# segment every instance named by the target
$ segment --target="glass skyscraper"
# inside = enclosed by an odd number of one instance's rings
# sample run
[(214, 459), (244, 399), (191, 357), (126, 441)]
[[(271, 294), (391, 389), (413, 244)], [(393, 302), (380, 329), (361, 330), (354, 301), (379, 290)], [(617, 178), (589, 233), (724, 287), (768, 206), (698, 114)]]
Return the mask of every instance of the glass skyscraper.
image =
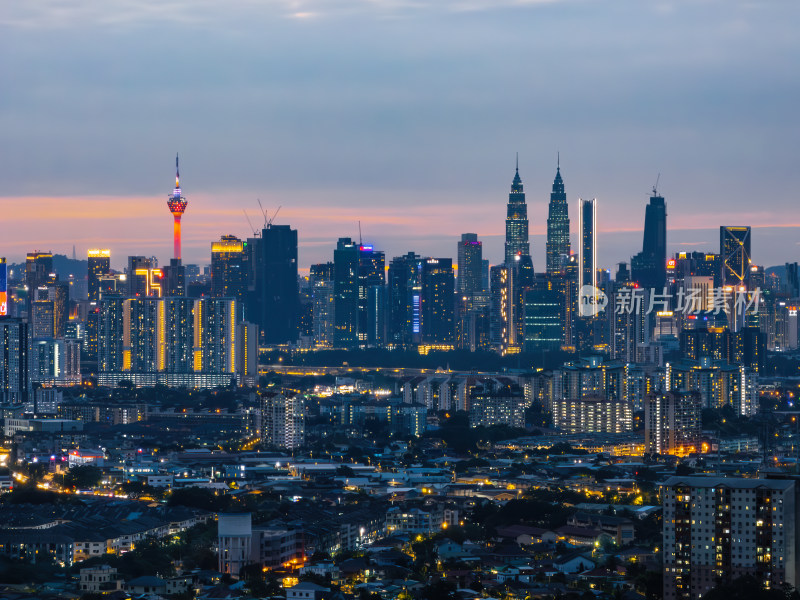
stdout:
[(562, 257), (570, 255), (570, 228), (567, 199), (559, 164), (552, 188), (549, 205), (547, 225), (546, 260), (546, 270), (548, 274), (562, 271)]
[(527, 210), (523, 188), (517, 164), (516, 172), (512, 183), (507, 208), (505, 250), (505, 264), (513, 265), (514, 257), (519, 255), (524, 256), (530, 256)]

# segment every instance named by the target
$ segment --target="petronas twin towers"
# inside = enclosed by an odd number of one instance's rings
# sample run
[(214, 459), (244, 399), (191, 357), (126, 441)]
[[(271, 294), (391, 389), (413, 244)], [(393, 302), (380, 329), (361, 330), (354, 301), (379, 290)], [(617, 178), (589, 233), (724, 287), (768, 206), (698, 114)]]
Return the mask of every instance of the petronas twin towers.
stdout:
[[(559, 161), (550, 199), (547, 224), (546, 259), (546, 270), (548, 274), (562, 271), (564, 258), (570, 254), (570, 229), (567, 200), (563, 180), (560, 173), (560, 161)], [(529, 226), (524, 192), (517, 163), (517, 168), (511, 187), (507, 210), (505, 248), (505, 263), (510, 266), (521, 257), (530, 257)]]

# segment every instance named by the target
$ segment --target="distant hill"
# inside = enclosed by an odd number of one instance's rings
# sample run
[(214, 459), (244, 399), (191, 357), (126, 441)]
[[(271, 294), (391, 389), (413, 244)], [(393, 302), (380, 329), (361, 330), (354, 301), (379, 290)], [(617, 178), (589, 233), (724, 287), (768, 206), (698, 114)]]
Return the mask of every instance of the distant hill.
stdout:
[[(61, 280), (67, 280), (71, 274), (78, 280), (87, 278), (88, 272), (88, 260), (72, 259), (65, 255), (61, 254), (53, 254), (53, 266), (55, 271)], [(14, 271), (15, 275), (15, 279), (24, 279), (25, 263), (20, 264), (9, 264), (9, 269)]]

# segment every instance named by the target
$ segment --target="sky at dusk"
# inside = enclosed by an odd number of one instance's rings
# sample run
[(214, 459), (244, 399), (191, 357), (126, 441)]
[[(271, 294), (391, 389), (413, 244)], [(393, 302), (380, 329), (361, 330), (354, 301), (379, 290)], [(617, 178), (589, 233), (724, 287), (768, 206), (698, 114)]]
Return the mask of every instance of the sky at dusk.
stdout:
[(543, 270), (547, 208), (558, 152), (575, 230), (577, 197), (598, 197), (599, 261), (608, 268), (640, 250), (646, 200), (659, 172), (659, 189), (667, 200), (670, 250), (719, 250), (718, 225), (753, 225), (753, 261), (766, 266), (800, 259), (800, 111), (800, 35), (800, 3), (795, 0), (194, 0), (41, 0), (26, 2), (0, 1), (0, 209), (4, 226), (0, 253), (14, 263), (35, 249), (85, 256), (87, 247), (110, 247), (115, 268), (130, 254), (155, 255), (165, 264), (172, 253), (172, 220), (165, 203), (173, 185), (175, 152), (181, 152), (181, 183), (189, 205), (183, 221), (185, 263), (208, 263), (211, 241), (223, 234), (253, 235), (243, 210), (258, 228), (262, 221), (257, 199), (271, 212), (282, 206), (275, 222), (299, 229), (301, 267), (331, 259), (337, 237), (358, 237), (358, 220), (365, 240), (390, 257), (408, 252), (453, 258), (460, 233), (476, 232), (484, 242), (484, 258), (502, 261), (505, 208), (517, 151), (527, 196), (534, 266)]

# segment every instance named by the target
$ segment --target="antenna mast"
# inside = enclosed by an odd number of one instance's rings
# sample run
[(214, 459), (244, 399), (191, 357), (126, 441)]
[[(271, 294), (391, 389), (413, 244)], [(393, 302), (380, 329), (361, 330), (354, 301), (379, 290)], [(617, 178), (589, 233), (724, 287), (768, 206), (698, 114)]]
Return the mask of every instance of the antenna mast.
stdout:
[(361, 223), (359, 219), (358, 223), (359, 233), (359, 246), (363, 245), (362, 235), (361, 230)]

